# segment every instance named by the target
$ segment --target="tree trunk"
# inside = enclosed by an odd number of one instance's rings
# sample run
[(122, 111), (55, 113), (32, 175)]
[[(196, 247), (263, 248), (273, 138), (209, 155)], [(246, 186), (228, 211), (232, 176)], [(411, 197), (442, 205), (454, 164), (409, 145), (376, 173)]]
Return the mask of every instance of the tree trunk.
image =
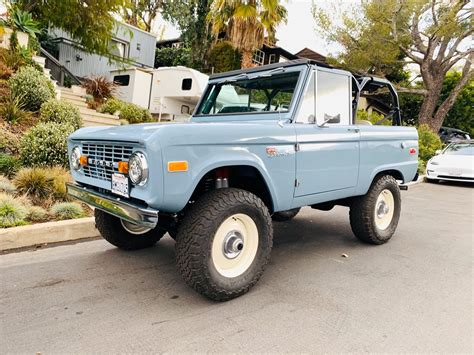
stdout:
[(253, 52), (251, 51), (242, 50), (242, 54), (241, 67), (243, 69), (250, 68), (254, 67), (253, 60)]
[(426, 95), (420, 108), (419, 116), (418, 121), (419, 125), (424, 124), (428, 125), (434, 132), (434, 128), (432, 125), (433, 121), (433, 117), (440, 95), (441, 94), (436, 92), (429, 90), (427, 95)]
[(441, 75), (433, 70), (433, 67), (427, 69), (422, 65), (421, 72), (427, 91), (426, 95), (420, 108), (419, 117), (418, 121), (419, 125), (423, 124), (427, 124), (433, 132), (438, 132), (441, 125), (435, 124), (433, 119), (438, 103), (441, 94), (444, 77), (444, 75)]

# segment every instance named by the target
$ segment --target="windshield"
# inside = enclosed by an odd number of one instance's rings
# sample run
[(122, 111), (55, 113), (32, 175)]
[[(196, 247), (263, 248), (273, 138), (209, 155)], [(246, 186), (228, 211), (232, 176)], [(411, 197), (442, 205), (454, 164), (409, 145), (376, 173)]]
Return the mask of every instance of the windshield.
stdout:
[(457, 144), (452, 144), (448, 146), (444, 152), (444, 154), (457, 155), (474, 155), (474, 143), (455, 143)]
[(272, 75), (263, 73), (251, 76), (244, 73), (226, 79), (221, 82), (216, 83), (209, 86), (196, 115), (238, 114), (254, 112), (288, 112), (298, 80), (300, 72), (294, 71), (289, 73), (275, 74)]

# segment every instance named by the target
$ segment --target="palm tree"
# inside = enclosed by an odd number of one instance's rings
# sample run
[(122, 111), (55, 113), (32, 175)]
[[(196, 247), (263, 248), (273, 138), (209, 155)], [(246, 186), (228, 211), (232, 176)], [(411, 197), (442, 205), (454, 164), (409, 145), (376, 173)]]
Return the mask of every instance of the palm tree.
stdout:
[(221, 33), (225, 32), (233, 46), (242, 52), (242, 60), (241, 64), (242, 68), (247, 68), (252, 67), (252, 58), (254, 50), (262, 46), (266, 37), (271, 41), (275, 41), (275, 34), (277, 25), (283, 22), (286, 22), (287, 12), (284, 6), (280, 4), (280, 0), (215, 0), (208, 17), (209, 22), (212, 24), (212, 31), (216, 37)]

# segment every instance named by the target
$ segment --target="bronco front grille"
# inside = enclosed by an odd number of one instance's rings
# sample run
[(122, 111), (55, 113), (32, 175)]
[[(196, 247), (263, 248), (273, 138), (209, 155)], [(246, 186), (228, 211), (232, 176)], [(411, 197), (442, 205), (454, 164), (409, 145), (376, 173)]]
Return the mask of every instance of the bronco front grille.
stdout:
[(127, 161), (133, 150), (133, 146), (129, 145), (124, 145), (121, 143), (114, 144), (110, 143), (83, 143), (82, 148), (82, 154), (88, 156), (88, 165), (83, 167), (83, 169), (85, 176), (102, 180), (111, 181), (111, 176), (114, 172), (118, 172), (118, 162), (123, 161)]

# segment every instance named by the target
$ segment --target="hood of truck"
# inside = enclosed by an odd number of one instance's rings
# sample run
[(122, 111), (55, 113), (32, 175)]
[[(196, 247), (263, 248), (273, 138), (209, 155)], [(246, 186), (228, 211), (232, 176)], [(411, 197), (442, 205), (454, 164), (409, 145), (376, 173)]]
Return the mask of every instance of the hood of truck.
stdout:
[(135, 142), (145, 144), (147, 140), (165, 126), (167, 124), (151, 123), (147, 123), (145, 124), (140, 124), (117, 126), (109, 126), (87, 127), (79, 129), (69, 136), (69, 140), (75, 140), (100, 141), (116, 141)]
[(178, 144), (203, 143), (210, 143), (209, 133), (212, 135), (212, 142), (218, 143), (245, 140), (252, 138), (266, 136), (265, 129), (269, 125), (278, 126), (277, 121), (261, 120), (253, 121), (211, 122), (162, 123), (151, 123), (116, 126), (108, 126), (88, 127), (79, 129), (69, 136), (69, 141), (103, 141), (132, 142), (146, 145), (164, 140), (171, 145)]

